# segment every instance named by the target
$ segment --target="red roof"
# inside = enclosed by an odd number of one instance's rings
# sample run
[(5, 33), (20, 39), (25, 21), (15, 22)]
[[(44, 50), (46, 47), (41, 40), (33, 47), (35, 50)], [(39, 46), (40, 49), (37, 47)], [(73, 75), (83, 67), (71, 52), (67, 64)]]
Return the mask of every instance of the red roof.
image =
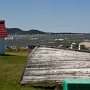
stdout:
[(0, 37), (7, 37), (7, 31), (5, 27), (5, 20), (0, 20)]

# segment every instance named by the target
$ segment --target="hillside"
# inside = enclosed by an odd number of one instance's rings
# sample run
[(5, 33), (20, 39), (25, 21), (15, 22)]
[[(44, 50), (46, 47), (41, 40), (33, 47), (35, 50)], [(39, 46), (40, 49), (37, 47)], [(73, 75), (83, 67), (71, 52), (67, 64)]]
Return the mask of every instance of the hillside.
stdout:
[(25, 34), (45, 34), (45, 32), (33, 29), (28, 31), (24, 31), (18, 28), (7, 28), (8, 34), (13, 34), (11, 35), (18, 34), (16, 35)]
[(26, 31), (21, 30), (23, 29), (15, 28), (7, 28), (8, 34), (15, 35), (15, 34), (19, 35), (24, 34), (22, 35), (30, 34), (30, 35), (34, 34), (32, 35), (37, 34), (47, 34), (51, 35), (62, 34), (88, 34), (89, 36), (90, 33), (78, 33), (66, 32), (61, 32), (57, 33), (51, 32), (44, 32), (39, 30), (33, 29)]

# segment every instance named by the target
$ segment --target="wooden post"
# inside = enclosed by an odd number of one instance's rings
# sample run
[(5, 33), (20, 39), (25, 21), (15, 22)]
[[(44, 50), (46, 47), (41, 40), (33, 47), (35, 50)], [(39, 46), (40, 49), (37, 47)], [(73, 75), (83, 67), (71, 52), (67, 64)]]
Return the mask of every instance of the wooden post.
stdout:
[(58, 83), (55, 89), (56, 90), (63, 90), (61, 83)]

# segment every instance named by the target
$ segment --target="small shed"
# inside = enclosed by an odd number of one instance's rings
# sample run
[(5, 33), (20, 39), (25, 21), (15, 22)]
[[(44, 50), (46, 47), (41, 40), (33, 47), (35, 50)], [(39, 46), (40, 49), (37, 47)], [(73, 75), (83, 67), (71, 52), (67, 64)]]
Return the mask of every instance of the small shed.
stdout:
[(90, 79), (67, 79), (63, 81), (63, 90), (90, 90)]
[(5, 20), (0, 20), (0, 55), (5, 54), (5, 37), (7, 37), (7, 31), (5, 27)]

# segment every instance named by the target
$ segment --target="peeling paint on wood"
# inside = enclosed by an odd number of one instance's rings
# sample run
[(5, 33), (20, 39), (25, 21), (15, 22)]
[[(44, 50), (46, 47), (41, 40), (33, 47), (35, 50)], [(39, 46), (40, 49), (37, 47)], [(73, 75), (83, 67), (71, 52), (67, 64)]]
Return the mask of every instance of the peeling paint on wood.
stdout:
[(39, 47), (32, 53), (31, 58), (29, 55), (28, 61), (27, 63), (22, 77), (21, 84), (37, 83), (48, 82), (58, 82), (62, 83), (62, 80), (66, 78), (90, 78), (90, 53), (81, 52), (75, 51), (66, 50), (51, 48), (43, 47)]

